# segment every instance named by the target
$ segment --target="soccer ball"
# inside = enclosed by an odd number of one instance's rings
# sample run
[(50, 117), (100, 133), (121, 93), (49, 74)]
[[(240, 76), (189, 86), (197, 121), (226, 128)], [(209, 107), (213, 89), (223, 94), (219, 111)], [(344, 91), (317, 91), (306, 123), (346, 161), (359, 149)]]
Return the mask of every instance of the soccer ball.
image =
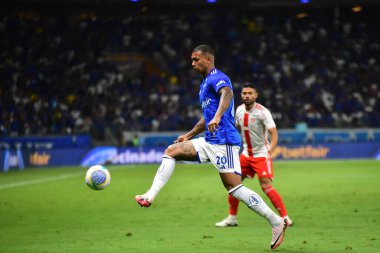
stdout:
[(108, 186), (111, 180), (111, 177), (109, 172), (106, 167), (99, 165), (95, 165), (90, 167), (87, 171), (85, 179), (86, 184), (92, 189), (95, 190), (101, 190)]

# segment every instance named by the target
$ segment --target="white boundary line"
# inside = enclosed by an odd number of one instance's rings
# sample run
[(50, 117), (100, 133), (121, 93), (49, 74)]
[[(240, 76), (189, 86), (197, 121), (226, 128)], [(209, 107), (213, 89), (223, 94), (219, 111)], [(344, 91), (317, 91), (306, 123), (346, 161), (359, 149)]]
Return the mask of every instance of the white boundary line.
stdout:
[(28, 180), (19, 182), (11, 183), (3, 185), (0, 185), (0, 190), (18, 187), (25, 186), (29, 185), (42, 183), (56, 181), (62, 180), (70, 178), (78, 177), (79, 176), (84, 175), (85, 172), (81, 171), (83, 172), (78, 172), (65, 174), (57, 176), (45, 178), (36, 179), (32, 180)]
[[(82, 172), (77, 172), (64, 174), (57, 176), (50, 177), (44, 178), (35, 179), (12, 183), (1, 185), (0, 186), (0, 190), (18, 187), (48, 182), (63, 180), (76, 177), (78, 176), (82, 176), (84, 177), (86, 173), (86, 171), (80, 171)], [(111, 169), (108, 169), (110, 172), (114, 170), (120, 169), (120, 167), (115, 167), (110, 170)]]

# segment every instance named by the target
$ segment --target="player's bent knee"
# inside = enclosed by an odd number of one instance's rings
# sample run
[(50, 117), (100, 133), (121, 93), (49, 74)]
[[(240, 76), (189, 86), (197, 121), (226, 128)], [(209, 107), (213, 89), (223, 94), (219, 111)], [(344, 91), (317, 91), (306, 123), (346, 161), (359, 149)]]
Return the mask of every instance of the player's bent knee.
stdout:
[(175, 150), (174, 145), (176, 144), (171, 144), (173, 145), (170, 145), (165, 149), (164, 154), (169, 156), (172, 157), (173, 157), (174, 153), (175, 155)]
[(179, 144), (177, 143), (175, 144), (173, 144), (167, 147), (164, 153), (166, 155), (171, 157), (176, 160), (180, 158), (181, 154), (181, 152), (179, 148)]

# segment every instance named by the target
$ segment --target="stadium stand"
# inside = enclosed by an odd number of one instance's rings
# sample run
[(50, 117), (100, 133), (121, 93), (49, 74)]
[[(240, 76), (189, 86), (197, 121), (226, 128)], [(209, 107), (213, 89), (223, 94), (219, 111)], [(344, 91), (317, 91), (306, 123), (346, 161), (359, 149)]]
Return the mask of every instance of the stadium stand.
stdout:
[[(160, 10), (159, 15), (152, 10), (116, 14), (98, 10), (72, 9), (57, 13), (38, 10), (14, 10), (0, 15), (0, 136), (10, 136), (88, 134), (96, 141), (114, 140), (119, 145), (124, 145), (123, 132), (180, 131), (191, 128), (197, 121), (201, 112), (197, 102), (199, 77), (191, 70), (189, 56), (193, 46), (206, 42), (216, 46), (219, 68), (228, 73), (234, 83), (236, 99), (239, 103), (239, 87), (243, 82), (252, 81), (260, 84), (261, 94), (259, 102), (271, 110), (279, 129), (293, 129), (299, 122), (305, 122), (309, 129), (360, 128), (380, 128), (380, 68), (379, 62), (380, 48), (379, 39), (380, 29), (376, 22), (379, 8), (366, 9), (360, 13), (354, 13), (349, 9), (340, 9), (339, 16), (329, 7), (310, 9), (303, 16), (293, 9), (267, 10), (236, 10), (226, 7), (214, 12)], [(326, 134), (314, 132), (311, 137), (307, 132), (285, 133), (280, 133), (280, 143), (303, 143), (308, 141), (347, 142), (354, 140), (363, 141), (371, 137), (364, 132), (352, 136), (351, 132)], [(144, 141), (153, 145), (169, 141), (151, 137)], [(374, 131), (373, 140), (380, 140), (380, 134)]]

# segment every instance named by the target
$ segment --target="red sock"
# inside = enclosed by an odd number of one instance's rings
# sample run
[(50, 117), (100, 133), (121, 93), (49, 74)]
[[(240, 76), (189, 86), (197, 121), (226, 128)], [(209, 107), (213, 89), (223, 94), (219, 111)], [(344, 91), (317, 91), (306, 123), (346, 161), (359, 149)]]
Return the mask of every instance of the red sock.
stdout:
[(278, 192), (272, 187), (267, 187), (269, 188), (262, 188), (262, 189), (264, 192), (269, 198), (273, 205), (278, 211), (280, 216), (283, 217), (287, 216), (287, 212), (284, 204), (283, 203), (282, 199)]
[(240, 202), (239, 199), (236, 198), (230, 195), (228, 195), (228, 201), (230, 206), (229, 213), (230, 215), (234, 215), (236, 216), (237, 214), (239, 202)]

